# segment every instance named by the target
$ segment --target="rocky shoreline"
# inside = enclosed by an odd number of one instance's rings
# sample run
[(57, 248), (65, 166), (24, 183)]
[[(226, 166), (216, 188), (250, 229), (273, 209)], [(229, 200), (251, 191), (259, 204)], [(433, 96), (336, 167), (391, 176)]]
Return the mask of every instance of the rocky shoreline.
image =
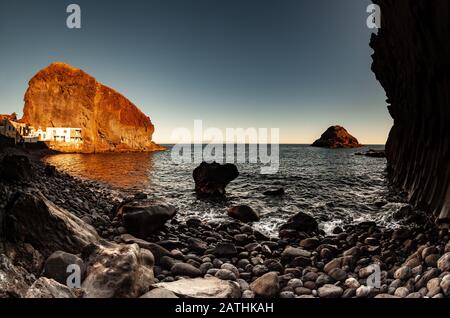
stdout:
[[(30, 155), (30, 170), (22, 173), (23, 181), (15, 182), (0, 179), (0, 217), (1, 233), (0, 256), (0, 297), (62, 297), (66, 298), (89, 297), (141, 297), (145, 298), (208, 297), (250, 298), (259, 297), (302, 298), (423, 298), (450, 298), (450, 247), (448, 230), (437, 229), (425, 215), (411, 211), (398, 211), (396, 218), (403, 218), (403, 226), (395, 230), (380, 228), (374, 223), (368, 222), (336, 228), (330, 236), (320, 231), (313, 217), (298, 213), (281, 228), (279, 238), (270, 238), (252, 228), (251, 223), (247, 224), (230, 218), (229, 222), (205, 222), (195, 218), (181, 220), (161, 204), (151, 210), (159, 217), (165, 217), (165, 213), (171, 213), (152, 234), (140, 233), (139, 238), (129, 234), (130, 226), (124, 226), (124, 219), (121, 214), (131, 201), (135, 207), (147, 206), (156, 199), (141, 193), (129, 197), (95, 182), (77, 179), (43, 164), (39, 159)], [(83, 271), (81, 289), (70, 289), (65, 286), (65, 264), (79, 264)], [(22, 227), (30, 217), (34, 220), (28, 229)], [(29, 216), (22, 220), (22, 214)], [(380, 270), (377, 277), (377, 265)]]

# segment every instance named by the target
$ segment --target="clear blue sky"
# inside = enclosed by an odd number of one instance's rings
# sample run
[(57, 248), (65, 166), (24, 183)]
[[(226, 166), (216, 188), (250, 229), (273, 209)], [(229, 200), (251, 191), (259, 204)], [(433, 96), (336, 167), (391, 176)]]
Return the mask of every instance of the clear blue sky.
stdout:
[[(161, 143), (170, 142), (172, 130), (178, 127), (193, 128), (194, 119), (202, 119), (205, 125), (221, 128), (250, 127), (273, 127), (281, 129), (281, 143), (310, 143), (330, 125), (341, 124), (365, 144), (384, 143), (392, 123), (386, 108), (384, 92), (370, 70), (372, 50), (368, 46), (371, 31), (366, 26), (368, 0), (131, 0), (125, 1), (93, 0), (0, 0), (0, 113), (22, 112), (24, 94), (29, 79), (38, 71), (54, 61), (62, 61), (83, 69), (105, 84), (124, 94), (152, 119), (156, 128), (154, 139)], [(82, 30), (70, 30), (66, 28), (66, 5), (76, 3), (82, 7)]]

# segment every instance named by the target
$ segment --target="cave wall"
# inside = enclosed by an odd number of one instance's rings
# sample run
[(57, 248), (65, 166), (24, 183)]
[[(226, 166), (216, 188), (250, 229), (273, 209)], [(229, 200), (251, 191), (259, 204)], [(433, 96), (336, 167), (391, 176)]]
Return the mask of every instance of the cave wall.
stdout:
[(408, 193), (410, 202), (415, 206), (428, 211), (435, 219), (437, 223), (449, 225), (450, 221), (450, 71), (450, 0), (373, 0), (381, 9), (381, 28), (376, 35), (372, 35), (371, 46), (374, 50), (372, 69), (386, 92), (389, 111), (394, 121), (386, 146), (389, 176), (393, 184)]

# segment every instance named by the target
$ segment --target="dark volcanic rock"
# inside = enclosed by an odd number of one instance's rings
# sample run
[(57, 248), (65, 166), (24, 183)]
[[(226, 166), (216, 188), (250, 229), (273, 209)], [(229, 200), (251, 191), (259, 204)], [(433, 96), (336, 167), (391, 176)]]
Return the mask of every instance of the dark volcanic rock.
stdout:
[(228, 184), (239, 176), (238, 168), (233, 164), (226, 164), (222, 165), (215, 162), (211, 163), (202, 162), (193, 172), (193, 176), (195, 183), (195, 190), (198, 196), (222, 196), (226, 193), (225, 189)]
[(403, 0), (374, 0), (374, 3), (380, 5), (382, 13), (382, 26), (377, 35), (372, 35), (371, 46), (374, 50), (372, 69), (386, 92), (389, 104), (388, 109), (394, 121), (386, 146), (389, 176), (393, 183), (409, 194), (410, 202), (414, 205), (426, 209), (441, 223), (450, 223), (450, 136), (449, 132), (450, 112), (450, 98), (448, 93), (450, 89), (450, 44), (448, 40), (450, 35), (450, 2), (446, 0), (423, 1)]
[(359, 143), (357, 139), (348, 133), (346, 129), (340, 126), (331, 126), (323, 133), (321, 137), (312, 144), (313, 147), (334, 148), (354, 148), (363, 147)]
[(27, 181), (33, 178), (33, 174), (31, 164), (28, 158), (24, 156), (14, 155), (8, 155), (3, 158), (1, 163), (0, 174), (2, 178), (10, 182), (16, 182)]
[(318, 224), (316, 220), (311, 216), (302, 212), (299, 212), (288, 220), (288, 222), (280, 227), (280, 230), (293, 230), (301, 232), (312, 233), (317, 232), (318, 230)]
[(53, 279), (61, 284), (66, 285), (68, 276), (73, 272), (68, 271), (68, 266), (73, 264), (78, 265), (81, 271), (81, 281), (83, 281), (85, 277), (85, 266), (83, 260), (77, 256), (72, 254), (61, 251), (56, 251), (48, 258), (44, 266), (43, 276)]
[(229, 209), (228, 212), (228, 216), (241, 221), (244, 222), (255, 222), (260, 220), (259, 214), (250, 207), (246, 205), (239, 205), (241, 206), (236, 206)]
[(7, 206), (4, 220), (5, 236), (10, 242), (23, 242), (32, 244), (43, 256), (48, 256), (59, 249), (73, 253), (78, 253), (87, 245), (98, 242), (99, 238), (94, 228), (84, 222), (80, 219), (64, 209), (58, 207), (48, 200), (38, 190), (28, 190), (30, 191), (16, 193)]
[(150, 202), (143, 201), (141, 202), (137, 201), (124, 204), (118, 211), (119, 216), (121, 216), (123, 224), (129, 233), (139, 238), (145, 239), (146, 237), (163, 227), (165, 223), (176, 215), (176, 208), (173, 206), (165, 204), (157, 204)]

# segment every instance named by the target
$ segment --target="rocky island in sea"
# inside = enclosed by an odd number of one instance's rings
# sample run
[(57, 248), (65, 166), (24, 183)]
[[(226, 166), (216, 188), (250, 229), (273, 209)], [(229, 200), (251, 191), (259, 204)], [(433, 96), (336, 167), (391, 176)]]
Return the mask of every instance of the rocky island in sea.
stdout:
[[(450, 119), (448, 92), (450, 88), (448, 57), (448, 2), (438, 1), (374, 0), (383, 9), (383, 27), (370, 43), (375, 50), (373, 69), (388, 94), (390, 112), (395, 121), (386, 148), (387, 174), (395, 192), (404, 194), (406, 204), (390, 216), (398, 222), (395, 228), (386, 227), (372, 221), (356, 222), (335, 227), (328, 232), (321, 228), (321, 220), (315, 215), (298, 210), (278, 228), (277, 236), (269, 236), (254, 227), (263, 216), (248, 205), (239, 204), (229, 210), (227, 221), (204, 220), (197, 217), (179, 218), (180, 211), (162, 198), (155, 198), (142, 191), (130, 195), (91, 180), (79, 179), (44, 163), (41, 156), (43, 150), (32, 147), (34, 135), (26, 135), (27, 125), (76, 129), (74, 135), (68, 135), (68, 142), (83, 142), (78, 150), (87, 152), (153, 150), (157, 147), (151, 143), (153, 128), (149, 120), (120, 95), (102, 86), (83, 72), (63, 64), (53, 64), (31, 82), (26, 99), (24, 122), (16, 122), (14, 116), (2, 117), (3, 127), (15, 133), (0, 138), (0, 298), (175, 298), (179, 297), (218, 298), (448, 298), (450, 294), (449, 190), (450, 186), (448, 123)], [(191, 175), (192, 190), (203, 200), (226, 200), (232, 185), (241, 183), (237, 166), (203, 162)], [(317, 144), (331, 148), (360, 147), (359, 142), (340, 127), (332, 127)], [(292, 189), (273, 184), (273, 188), (260, 189), (262, 195), (284, 206), (290, 204)], [(61, 146), (67, 141), (55, 139), (42, 142), (51, 148), (70, 151)], [(72, 121), (65, 113), (79, 103), (83, 106)], [(36, 105), (47, 107), (51, 117), (40, 113)], [(419, 20), (424, 11), (433, 18)], [(385, 160), (378, 158), (356, 158), (362, 160)], [(426, 52), (435, 52), (433, 60)], [(379, 208), (389, 203), (377, 202)], [(435, 32), (438, 25), (443, 32)]]
[(336, 125), (337, 126), (332, 126), (327, 129), (321, 136), (321, 137), (312, 144), (313, 147), (334, 148), (358, 148), (363, 147), (354, 136), (350, 135), (346, 129), (342, 126)]

